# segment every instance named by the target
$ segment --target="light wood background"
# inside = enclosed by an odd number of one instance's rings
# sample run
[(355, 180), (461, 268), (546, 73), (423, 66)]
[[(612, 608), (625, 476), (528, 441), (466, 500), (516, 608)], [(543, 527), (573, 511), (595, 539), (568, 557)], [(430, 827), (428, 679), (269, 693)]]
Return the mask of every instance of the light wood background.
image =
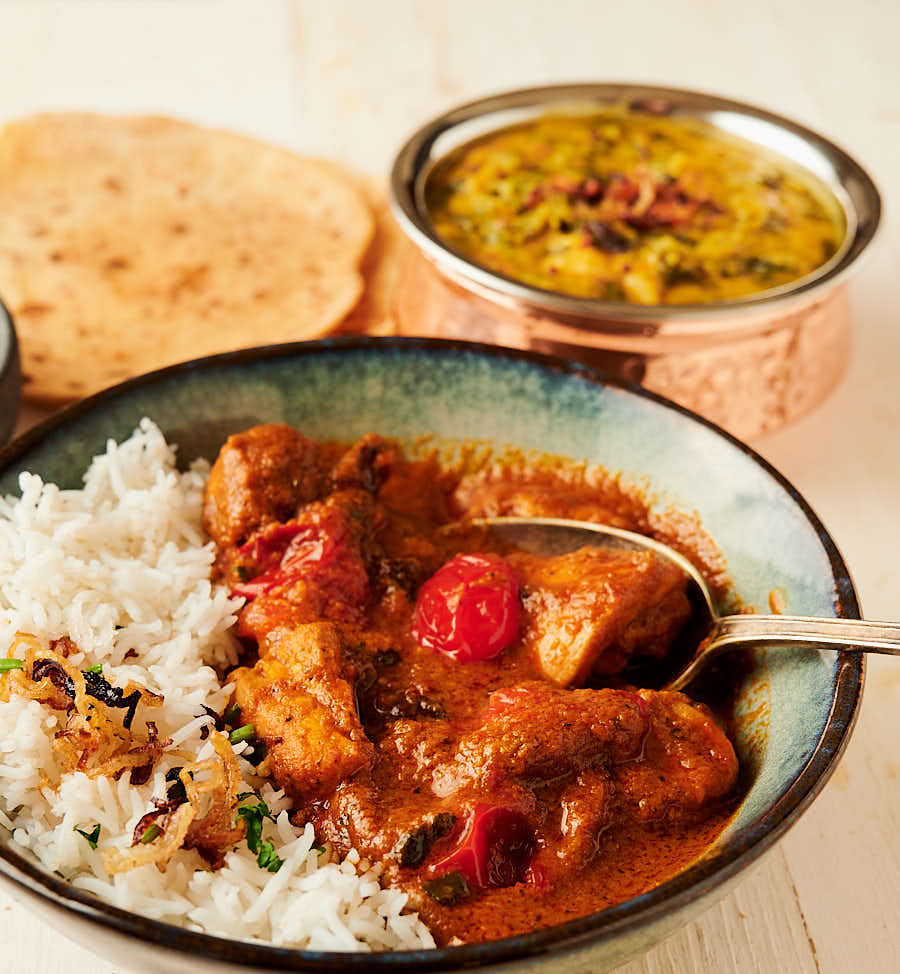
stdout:
[[(559, 80), (638, 80), (706, 89), (765, 105), (822, 130), (868, 165), (885, 193), (888, 214), (880, 242), (854, 283), (855, 344), (846, 379), (828, 402), (795, 426), (754, 445), (801, 489), (831, 531), (851, 567), (868, 617), (900, 619), (900, 227), (893, 207), (900, 196), (900, 4), (895, 0), (757, 0), (733, 4), (708, 0), (621, 2), (455, 0), (451, 3), (404, 0), (320, 0), (245, 2), (202, 0), (0, 0), (0, 119), (49, 108), (163, 112), (246, 131), (312, 153), (334, 156), (371, 173), (384, 173), (396, 146), (418, 123), (458, 101), (508, 87)], [(620, 974), (706, 972), (900, 972), (900, 660), (875, 660), (870, 665), (865, 701), (855, 735), (834, 778), (801, 821), (734, 894), (650, 953), (620, 969)], [(116, 969), (60, 938), (0, 893), (0, 964), (16, 974), (109, 974)], [(33, 409), (23, 416), (23, 426), (40, 416)]]

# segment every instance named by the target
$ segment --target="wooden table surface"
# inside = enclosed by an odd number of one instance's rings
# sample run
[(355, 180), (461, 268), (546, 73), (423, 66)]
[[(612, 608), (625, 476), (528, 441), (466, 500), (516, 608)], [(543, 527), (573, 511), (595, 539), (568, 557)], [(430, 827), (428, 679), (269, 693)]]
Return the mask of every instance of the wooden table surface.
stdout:
[[(496, 89), (561, 80), (639, 80), (709, 90), (768, 106), (824, 132), (867, 164), (886, 195), (887, 215), (881, 238), (854, 283), (855, 341), (847, 376), (830, 400), (794, 427), (753, 444), (804, 493), (835, 538), (853, 572), (867, 617), (900, 619), (900, 326), (900, 227), (892, 208), (900, 194), (900, 4), (895, 1), (764, 0), (732, 5), (699, 1), (631, 3), (461, 1), (432, 3), (410, 0), (277, 2), (0, 0), (0, 119), (49, 108), (162, 112), (245, 131), (313, 153), (334, 156), (371, 173), (385, 172), (395, 147), (418, 123), (455, 103)], [(619, 972), (900, 972), (900, 757), (900, 661), (883, 658), (870, 663), (865, 699), (856, 732), (833, 779), (798, 824), (731, 896), (655, 949)], [(4, 969), (21, 974), (106, 974), (117, 969), (62, 939), (0, 893), (0, 939)], [(42, 414), (27, 409), (22, 427)]]

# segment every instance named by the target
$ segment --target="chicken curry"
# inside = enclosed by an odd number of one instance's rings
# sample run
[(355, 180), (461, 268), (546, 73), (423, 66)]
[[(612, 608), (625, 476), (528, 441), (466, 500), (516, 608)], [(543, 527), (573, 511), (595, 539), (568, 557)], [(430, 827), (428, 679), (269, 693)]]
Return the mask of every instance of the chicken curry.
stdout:
[(585, 480), (545, 470), (459, 472), (429, 459), (408, 460), (396, 443), (369, 434), (348, 449), (314, 442), (285, 424), (258, 426), (227, 439), (212, 469), (204, 501), (204, 523), (217, 548), (216, 571), (245, 602), (237, 628), (249, 651), (245, 666), (233, 672), (234, 704), (267, 751), (262, 767), (293, 800), (298, 821), (313, 821), (319, 840), (382, 865), (382, 881), (405, 890), (440, 944), (474, 942), (515, 934), (588, 914), (652, 888), (702, 854), (726, 823), (739, 769), (733, 746), (710, 711), (682, 694), (639, 689), (618, 675), (633, 658), (663, 656), (690, 612), (681, 571), (651, 554), (584, 549), (548, 558), (512, 549), (466, 519), (497, 514), (543, 514), (609, 521), (639, 528), (634, 503)]

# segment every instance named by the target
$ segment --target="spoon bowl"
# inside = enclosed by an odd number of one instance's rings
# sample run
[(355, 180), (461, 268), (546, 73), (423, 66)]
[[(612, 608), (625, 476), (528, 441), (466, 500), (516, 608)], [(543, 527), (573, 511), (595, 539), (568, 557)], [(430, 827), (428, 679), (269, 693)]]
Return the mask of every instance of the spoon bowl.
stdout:
[(692, 616), (664, 660), (641, 660), (631, 665), (640, 667), (641, 685), (664, 690), (680, 690), (687, 686), (712, 659), (729, 650), (786, 644), (807, 649), (838, 649), (900, 656), (900, 623), (800, 616), (749, 614), (720, 615), (714, 598), (702, 574), (691, 561), (672, 548), (652, 538), (631, 531), (597, 523), (546, 517), (494, 517), (477, 519), (473, 523), (488, 527), (503, 540), (525, 551), (544, 556), (560, 555), (587, 546), (616, 550), (651, 551), (677, 565), (687, 577), (687, 594), (692, 607)]

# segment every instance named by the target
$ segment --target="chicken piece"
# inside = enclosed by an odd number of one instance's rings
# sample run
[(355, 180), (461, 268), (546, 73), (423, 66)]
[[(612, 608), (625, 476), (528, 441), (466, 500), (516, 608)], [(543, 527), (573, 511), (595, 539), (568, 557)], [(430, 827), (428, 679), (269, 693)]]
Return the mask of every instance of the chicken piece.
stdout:
[(650, 729), (645, 741), (642, 761), (617, 766), (612, 773), (616, 796), (615, 803), (618, 815), (642, 821), (689, 818), (729, 792), (737, 780), (738, 762), (732, 744), (706, 708), (680, 693), (642, 690), (639, 695), (646, 701), (650, 719)]
[(648, 724), (645, 703), (634, 692), (618, 690), (560, 690), (539, 681), (495, 691), (491, 696), (484, 724), (461, 739), (452, 761), (436, 768), (433, 774), (433, 791), (441, 797), (464, 790), (486, 798), (515, 784), (552, 780), (587, 769), (633, 759), (639, 755)]
[(608, 770), (584, 772), (561, 793), (559, 804), (561, 810), (559, 846), (555, 856), (557, 868), (580, 868), (591, 859), (597, 850), (598, 837), (609, 826), (612, 816), (612, 800), (614, 792)]
[(320, 497), (324, 482), (321, 468), (321, 451), (319, 445), (286, 424), (263, 424), (229, 437), (221, 449), (210, 473), (204, 496), (203, 523), (210, 537), (221, 547), (242, 544), (252, 533), (265, 524), (290, 518), (301, 505)]
[(292, 521), (263, 528), (238, 550), (228, 570), (229, 579), (246, 579), (232, 582), (233, 593), (251, 600), (241, 613), (238, 631), (241, 636), (261, 640), (269, 628), (324, 619), (360, 623), (364, 617), (370, 591), (366, 562), (372, 558), (372, 535), (373, 500), (365, 491), (355, 488), (337, 492), (323, 500), (307, 505)]
[(337, 631), (330, 623), (315, 623), (291, 629), (278, 629), (267, 633), (263, 647), (266, 654), (254, 667), (234, 670), (235, 701), (241, 710), (242, 720), (254, 725), (256, 736), (268, 746), (267, 760), (275, 781), (300, 805), (327, 796), (341, 783), (372, 763), (374, 750), (364, 732), (356, 712), (352, 684), (352, 669), (347, 665)]
[(538, 859), (549, 880), (570, 867), (581, 868), (596, 853), (599, 836), (615, 822), (687, 819), (699, 816), (734, 787), (738, 764), (732, 745), (706, 709), (679, 693), (614, 690), (565, 690), (534, 682), (493, 692), (483, 724), (460, 739), (453, 755), (440, 761), (432, 772), (432, 789), (442, 808), (459, 814), (467, 807), (505, 807), (524, 812), (543, 834), (548, 853)]
[(377, 760), (370, 771), (361, 773), (339, 787), (325, 804), (313, 810), (310, 820), (314, 822), (318, 838), (332, 842), (344, 855), (352, 848), (365, 857), (386, 862), (389, 876), (396, 876), (390, 871), (402, 858), (403, 838), (414, 834), (437, 816), (455, 818), (455, 806), (445, 811), (433, 797), (423, 804), (421, 793), (428, 790), (427, 784), (435, 767), (452, 759), (454, 726), (447, 720), (429, 717), (425, 719), (393, 719), (378, 740)]
[(620, 672), (632, 654), (662, 656), (691, 612), (685, 592), (685, 576), (678, 567), (650, 552), (610, 551), (586, 547), (550, 559), (516, 551), (507, 558), (520, 579), (523, 593), (523, 642), (546, 678), (560, 687), (584, 682), (591, 672), (607, 674)]
[(262, 649), (266, 636), (273, 630), (295, 627), (320, 621), (319, 601), (314, 590), (310, 591), (308, 587), (302, 591), (300, 586), (304, 583), (296, 583), (291, 594), (297, 601), (275, 594), (263, 595), (249, 602), (239, 613), (236, 632), (241, 639), (254, 640), (260, 647), (260, 656), (265, 655)]
[(509, 479), (485, 479), (478, 475), (463, 478), (453, 493), (453, 502), (458, 511), (467, 518), (510, 516), (525, 517), (547, 516), (596, 522), (629, 529), (635, 529), (633, 505), (622, 499), (620, 511), (610, 504), (603, 507), (598, 506), (597, 491), (562, 487), (557, 480), (551, 484), (523, 483), (510, 472)]

